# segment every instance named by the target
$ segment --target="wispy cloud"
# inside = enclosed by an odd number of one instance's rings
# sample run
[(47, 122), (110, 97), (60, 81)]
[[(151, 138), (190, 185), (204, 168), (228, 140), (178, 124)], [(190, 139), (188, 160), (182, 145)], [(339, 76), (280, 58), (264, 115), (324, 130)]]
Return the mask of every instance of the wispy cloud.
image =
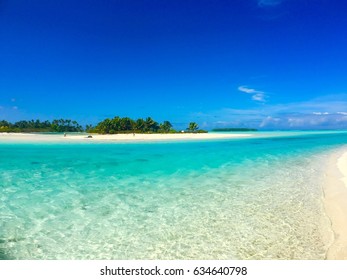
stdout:
[(262, 93), (258, 93), (252, 96), (252, 98), (253, 100), (261, 102), (265, 102), (265, 95)]
[(280, 5), (283, 1), (284, 0), (257, 0), (258, 2), (258, 6), (261, 7), (272, 7)]
[[(199, 118), (206, 122), (206, 128), (221, 127), (250, 127), (268, 129), (347, 129), (347, 94), (333, 95), (325, 96), (310, 100), (299, 102), (280, 104), (268, 104), (256, 105), (252, 108), (245, 109), (225, 108), (211, 112), (200, 113)], [(249, 92), (248, 93), (254, 94), (254, 89), (246, 88)], [(194, 117), (198, 117), (196, 114)]]
[(263, 92), (255, 90), (256, 89), (252, 89), (245, 86), (240, 86), (239, 85), (238, 90), (242, 92), (251, 94), (258, 93), (263, 93)]
[(329, 115), (329, 113), (327, 112), (313, 112), (314, 115)]
[(291, 129), (303, 129), (336, 128), (342, 128), (347, 125), (347, 120), (342, 117), (338, 117), (333, 115), (327, 116), (329, 115), (318, 115), (298, 114), (294, 115), (290, 114), (286, 114), (277, 117), (269, 116), (263, 119), (259, 126), (261, 128), (270, 128), (272, 129), (277, 128), (282, 129), (280, 128)]
[(265, 102), (266, 97), (265, 92), (253, 89), (246, 86), (239, 86), (238, 89), (240, 91), (248, 94), (252, 94), (252, 100), (260, 102)]

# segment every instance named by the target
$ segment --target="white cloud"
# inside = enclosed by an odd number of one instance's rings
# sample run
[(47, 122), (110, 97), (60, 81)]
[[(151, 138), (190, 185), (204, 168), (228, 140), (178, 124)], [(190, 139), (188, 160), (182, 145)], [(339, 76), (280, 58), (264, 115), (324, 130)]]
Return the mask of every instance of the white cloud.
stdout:
[(253, 100), (261, 102), (265, 102), (265, 95), (262, 93), (258, 93), (252, 96), (252, 98)]
[(246, 86), (240, 86), (239, 85), (238, 90), (242, 92), (252, 94), (263, 93), (265, 92), (260, 91), (250, 88), (249, 88)]
[(259, 126), (261, 128), (279, 129), (284, 128), (299, 129), (319, 129), (342, 128), (347, 128), (347, 116), (339, 116), (337, 117), (332, 115), (323, 115), (301, 114), (288, 114), (286, 115), (281, 115), (277, 117), (267, 117), (262, 120)]
[(265, 102), (266, 100), (265, 101), (266, 96), (264, 92), (262, 91), (257, 90), (250, 88), (249, 88), (246, 86), (239, 86), (238, 89), (240, 91), (248, 94), (252, 94), (252, 100), (261, 102)]
[(270, 116), (267, 116), (267, 117), (263, 119), (259, 125), (260, 128), (262, 128), (270, 125), (279, 123), (282, 120), (279, 118), (274, 118)]
[[(297, 129), (347, 129), (347, 94), (333, 95), (325, 96), (306, 101), (283, 104), (268, 104), (256, 105), (252, 108), (245, 109), (233, 108), (225, 108), (215, 111), (200, 113), (200, 117), (209, 124), (205, 127), (248, 127), (270, 129), (284, 129), (288, 128)], [(256, 90), (246, 87), (241, 87), (246, 92), (254, 95)], [(192, 119), (196, 116), (192, 114)]]
[(314, 115), (329, 115), (329, 113), (327, 112), (313, 112)]

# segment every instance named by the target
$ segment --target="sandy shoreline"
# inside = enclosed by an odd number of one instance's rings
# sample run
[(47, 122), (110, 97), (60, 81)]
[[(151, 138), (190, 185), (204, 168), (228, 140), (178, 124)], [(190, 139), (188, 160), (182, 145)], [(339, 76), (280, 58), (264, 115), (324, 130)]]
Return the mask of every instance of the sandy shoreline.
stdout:
[(331, 221), (332, 229), (334, 234), (332, 243), (327, 252), (327, 259), (334, 260), (347, 260), (347, 151), (345, 150), (343, 154), (335, 155), (332, 158), (326, 173), (326, 180), (324, 190), (324, 204), (326, 212)]
[(112, 142), (128, 142), (147, 141), (151, 142), (156, 141), (187, 140), (223, 139), (240, 138), (249, 137), (253, 135), (249, 134), (228, 134), (206, 133), (186, 133), (164, 134), (116, 134), (110, 135), (90, 134), (93, 138), (87, 138), (88, 134), (67, 134), (65, 138), (63, 134), (46, 134), (12, 133), (0, 133), (0, 142), (39, 142), (37, 143), (46, 142), (58, 143), (71, 142), (105, 142), (103, 141)]

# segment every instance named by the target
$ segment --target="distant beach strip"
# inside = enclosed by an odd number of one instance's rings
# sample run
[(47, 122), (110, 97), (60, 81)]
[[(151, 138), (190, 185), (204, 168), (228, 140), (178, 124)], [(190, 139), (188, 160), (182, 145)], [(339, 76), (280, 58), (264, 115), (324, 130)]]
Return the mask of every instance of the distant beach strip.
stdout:
[(128, 142), (139, 141), (159, 141), (182, 140), (193, 140), (226, 139), (250, 137), (253, 135), (249, 133), (243, 134), (239, 133), (174, 133), (170, 134), (166, 133), (160, 134), (161, 133), (145, 134), (132, 133), (126, 134), (83, 134), (73, 133), (59, 134), (44, 134), (34, 133), (30, 134), (26, 133), (0, 133), (0, 141), (27, 142), (49, 143), (50, 142), (55, 143), (60, 142), (64, 143), (69, 142), (81, 142), (92, 141), (96, 142), (101, 141), (112, 141), (117, 142), (124, 141)]

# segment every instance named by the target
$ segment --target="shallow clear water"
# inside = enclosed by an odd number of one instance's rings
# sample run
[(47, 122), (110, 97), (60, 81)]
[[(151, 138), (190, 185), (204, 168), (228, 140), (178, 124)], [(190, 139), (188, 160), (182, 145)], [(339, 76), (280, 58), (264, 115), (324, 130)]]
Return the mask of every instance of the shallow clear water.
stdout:
[(162, 143), (100, 144), (24, 144), (0, 143), (0, 259), (324, 259), (329, 243), (330, 223), (324, 212), (322, 204), (322, 180), (326, 161), (331, 153), (347, 143), (347, 133), (302, 133), (288, 134), (276, 132), (271, 134), (262, 133), (259, 138), (250, 139)]

